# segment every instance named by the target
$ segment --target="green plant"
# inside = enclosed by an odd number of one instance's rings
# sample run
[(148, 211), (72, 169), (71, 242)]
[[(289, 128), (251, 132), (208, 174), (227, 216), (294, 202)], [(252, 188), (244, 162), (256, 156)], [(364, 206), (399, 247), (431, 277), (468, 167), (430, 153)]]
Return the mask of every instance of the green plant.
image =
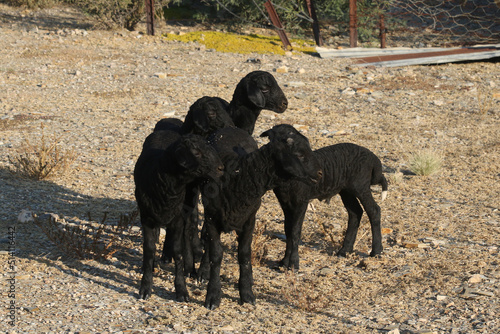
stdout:
[(434, 152), (429, 150), (425, 150), (413, 154), (410, 158), (409, 165), (410, 171), (420, 176), (428, 176), (433, 174), (439, 171), (442, 165), (442, 158)]
[(75, 151), (71, 149), (62, 151), (59, 147), (61, 137), (54, 136), (50, 141), (45, 135), (43, 123), (41, 123), (41, 137), (37, 142), (39, 144), (33, 144), (30, 140), (26, 138), (23, 146), (18, 149), (18, 154), (13, 157), (8, 157), (9, 162), (13, 165), (14, 172), (24, 177), (40, 180), (47, 178), (58, 172), (64, 173), (75, 159), (76, 155)]

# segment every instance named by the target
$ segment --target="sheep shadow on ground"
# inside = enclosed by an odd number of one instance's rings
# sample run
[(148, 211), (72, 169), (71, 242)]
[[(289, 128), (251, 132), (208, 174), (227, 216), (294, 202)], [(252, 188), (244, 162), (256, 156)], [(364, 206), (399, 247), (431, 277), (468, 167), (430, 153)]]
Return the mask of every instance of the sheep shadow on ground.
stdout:
[[(120, 216), (127, 215), (136, 210), (136, 202), (131, 200), (89, 196), (61, 186), (53, 182), (44, 180), (38, 181), (19, 178), (4, 168), (0, 168), (0, 186), (3, 198), (0, 210), (0, 224), (4, 232), (0, 237), (0, 250), (8, 249), (7, 234), (10, 227), (14, 227), (16, 234), (16, 259), (26, 259), (50, 267), (56, 268), (68, 276), (79, 278), (84, 277), (87, 281), (105, 288), (137, 297), (139, 288), (142, 263), (142, 235), (138, 216), (129, 222), (125, 229), (117, 231), (116, 227)], [(62, 245), (49, 237), (46, 231), (56, 227), (60, 231), (70, 224), (74, 230), (88, 225), (103, 231), (99, 241), (105, 241), (103, 246), (112, 245), (112, 250), (106, 258), (93, 259), (94, 253), (85, 254), (90, 249), (81, 249), (87, 247), (93, 247), (92, 240), (82, 240), (82, 238), (92, 238), (90, 234), (83, 233), (70, 237), (70, 228), (65, 234), (74, 242), (76, 238), (82, 242), (74, 248), (69, 245)], [(172, 281), (172, 288), (166, 289), (158, 283), (154, 288), (154, 295), (167, 300), (176, 300)], [(174, 276), (173, 264), (166, 264), (155, 272), (155, 280), (160, 280), (159, 276)], [(36, 223), (32, 221), (21, 222), (17, 219), (22, 210), (30, 211), (40, 219)], [(60, 218), (48, 224), (48, 218), (56, 215)], [(78, 256), (78, 252), (85, 253), (83, 258)], [(112, 239), (114, 234), (118, 234), (119, 238)], [(90, 222), (89, 215), (96, 219)], [(105, 242), (114, 239), (114, 244)]]

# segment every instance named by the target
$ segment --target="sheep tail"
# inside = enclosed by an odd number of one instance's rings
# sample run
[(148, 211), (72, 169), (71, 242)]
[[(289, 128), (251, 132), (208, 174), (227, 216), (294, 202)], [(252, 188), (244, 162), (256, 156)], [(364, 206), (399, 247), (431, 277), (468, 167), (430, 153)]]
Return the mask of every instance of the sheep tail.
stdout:
[(384, 201), (386, 199), (388, 190), (388, 184), (386, 179), (384, 175), (381, 175), (380, 183), (382, 187), (381, 200), (382, 201)]

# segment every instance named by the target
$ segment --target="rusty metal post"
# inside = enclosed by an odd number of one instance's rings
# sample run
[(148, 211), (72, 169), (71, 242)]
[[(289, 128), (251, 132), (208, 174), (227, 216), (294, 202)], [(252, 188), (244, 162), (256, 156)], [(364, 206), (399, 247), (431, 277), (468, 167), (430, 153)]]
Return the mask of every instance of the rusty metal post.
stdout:
[(349, 18), (350, 40), (350, 47), (357, 47), (358, 32), (357, 31), (357, 0), (349, 0)]
[(145, 0), (146, 21), (147, 31), (147, 35), (153, 35), (155, 34), (154, 29), (154, 0)]
[(323, 41), (320, 34), (319, 22), (318, 22), (314, 5), (313, 0), (306, 0), (306, 3), (310, 17), (313, 19), (312, 27), (315, 40), (317, 46), (323, 46)]
[(264, 5), (268, 13), (273, 24), (276, 28), (279, 36), (283, 44), (285, 50), (291, 50), (292, 48), (291, 44), (288, 39), (278, 16), (272, 3), (268, 0), (268, 1), (264, 3)]
[(380, 40), (381, 48), (386, 48), (386, 31), (387, 33), (385, 26), (385, 19), (384, 14), (380, 14), (379, 28), (380, 32)]

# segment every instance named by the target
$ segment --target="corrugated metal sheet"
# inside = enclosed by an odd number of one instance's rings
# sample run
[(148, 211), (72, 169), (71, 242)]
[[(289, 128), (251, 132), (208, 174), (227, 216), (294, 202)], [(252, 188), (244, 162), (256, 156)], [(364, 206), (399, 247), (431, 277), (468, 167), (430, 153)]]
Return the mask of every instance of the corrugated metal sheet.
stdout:
[(316, 48), (321, 58), (344, 58), (346, 57), (353, 58), (353, 63), (359, 66), (382, 66), (389, 67), (428, 64), (438, 64), (454, 62), (489, 59), (497, 57), (500, 57), (500, 44), (495, 45), (482, 45), (469, 47), (455, 48), (428, 48), (420, 49), (404, 48), (382, 49), (368, 49), (358, 48), (337, 50), (333, 49), (320, 48)]

